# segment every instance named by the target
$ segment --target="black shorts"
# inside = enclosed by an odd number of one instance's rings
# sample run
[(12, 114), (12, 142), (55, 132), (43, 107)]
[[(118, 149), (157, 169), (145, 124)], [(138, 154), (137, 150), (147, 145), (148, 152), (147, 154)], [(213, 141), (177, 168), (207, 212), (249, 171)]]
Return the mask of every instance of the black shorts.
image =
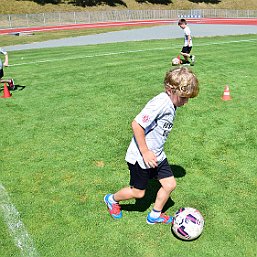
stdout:
[(159, 180), (165, 178), (174, 176), (170, 166), (167, 160), (168, 159), (164, 159), (158, 166), (157, 168), (143, 169), (140, 166), (137, 162), (133, 165), (134, 164), (127, 163), (130, 171), (130, 186), (136, 188), (136, 189), (145, 190), (147, 186), (149, 179), (151, 179), (155, 178)]
[(0, 79), (4, 76), (4, 72), (3, 69), (0, 69)]
[(186, 46), (184, 46), (181, 51), (183, 53), (187, 53), (188, 55), (191, 51), (192, 47)]

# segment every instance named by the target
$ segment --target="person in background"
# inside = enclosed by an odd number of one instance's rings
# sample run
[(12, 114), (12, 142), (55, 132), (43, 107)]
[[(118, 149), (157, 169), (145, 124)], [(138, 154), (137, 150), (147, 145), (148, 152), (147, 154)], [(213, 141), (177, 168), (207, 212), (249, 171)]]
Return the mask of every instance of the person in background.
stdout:
[[(184, 57), (184, 61), (183, 64), (186, 65), (192, 65), (192, 67), (195, 63), (195, 56), (190, 54), (191, 50), (192, 50), (193, 44), (192, 38), (191, 31), (188, 25), (187, 26), (187, 22), (185, 19), (181, 19), (178, 21), (178, 25), (182, 30), (183, 28), (184, 34), (184, 44), (183, 46), (180, 54)], [(189, 60), (190, 58), (191, 62)]]
[(9, 62), (8, 58), (8, 54), (7, 51), (6, 51), (2, 48), (0, 48), (0, 53), (4, 55), (4, 61), (3, 63), (0, 57), (0, 83), (7, 83), (8, 85), (9, 90), (14, 90), (15, 88), (14, 82), (13, 79), (3, 79), (4, 75), (4, 67), (7, 67), (9, 65), (8, 60)]

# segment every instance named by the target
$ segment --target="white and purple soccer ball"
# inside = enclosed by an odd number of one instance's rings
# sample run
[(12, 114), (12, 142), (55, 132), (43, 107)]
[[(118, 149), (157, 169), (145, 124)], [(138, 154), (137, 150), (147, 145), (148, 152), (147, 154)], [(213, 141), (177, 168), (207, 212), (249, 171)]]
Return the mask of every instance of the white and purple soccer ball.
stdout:
[(189, 241), (189, 240), (193, 240), (199, 237), (201, 234), (203, 230), (204, 226), (204, 219), (200, 212), (197, 209), (189, 207), (184, 207), (186, 208), (180, 208), (175, 214), (172, 228), (171, 228), (174, 233), (178, 238)]
[(174, 66), (180, 65), (180, 59), (176, 57), (177, 58), (173, 58), (171, 62), (173, 67)]

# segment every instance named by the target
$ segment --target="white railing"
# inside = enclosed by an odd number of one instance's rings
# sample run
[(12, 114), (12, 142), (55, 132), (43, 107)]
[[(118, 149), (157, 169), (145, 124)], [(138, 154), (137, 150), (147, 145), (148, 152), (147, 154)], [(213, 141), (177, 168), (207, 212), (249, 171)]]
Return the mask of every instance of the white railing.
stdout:
[(257, 18), (257, 10), (238, 10), (216, 9), (201, 9), (197, 10), (194, 9), (190, 10), (132, 10), (108, 11), (86, 12), (62, 12), (50, 13), (28, 14), (20, 14), (0, 15), (0, 29), (33, 27), (42, 26), (52, 26), (87, 23), (108, 22), (143, 20), (162, 20), (177, 19), (181, 17), (188, 18)]

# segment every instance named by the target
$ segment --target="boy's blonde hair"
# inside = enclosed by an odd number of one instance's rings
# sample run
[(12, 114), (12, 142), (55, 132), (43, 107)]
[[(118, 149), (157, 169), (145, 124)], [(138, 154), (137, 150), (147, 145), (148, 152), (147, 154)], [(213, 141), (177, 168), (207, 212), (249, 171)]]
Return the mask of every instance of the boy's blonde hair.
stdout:
[(181, 97), (192, 98), (196, 97), (198, 95), (199, 91), (199, 84), (198, 80), (195, 75), (192, 71), (185, 67), (178, 67), (176, 68), (171, 70), (167, 72), (164, 80), (164, 84), (166, 91), (171, 90), (173, 94), (175, 94)]

